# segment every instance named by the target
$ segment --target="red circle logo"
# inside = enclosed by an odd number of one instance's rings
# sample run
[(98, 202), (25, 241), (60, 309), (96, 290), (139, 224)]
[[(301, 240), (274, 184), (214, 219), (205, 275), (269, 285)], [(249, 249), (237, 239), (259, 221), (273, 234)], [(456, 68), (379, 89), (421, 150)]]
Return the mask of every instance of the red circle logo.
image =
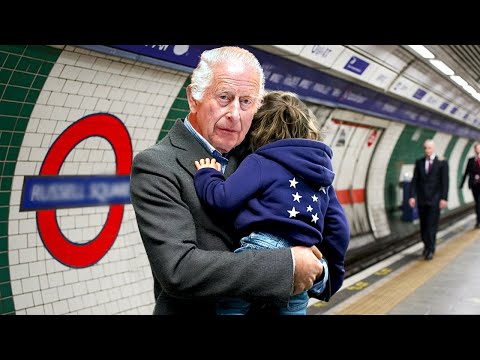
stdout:
[[(116, 158), (116, 175), (130, 175), (132, 160), (132, 149), (130, 136), (125, 126), (119, 119), (112, 115), (104, 113), (88, 115), (69, 126), (56, 140), (47, 154), (40, 171), (40, 175), (58, 176), (62, 165), (71, 150), (82, 141), (90, 137), (96, 136), (104, 138), (112, 145)], [(100, 260), (108, 251), (115, 241), (122, 222), (124, 207), (123, 203), (109, 206), (109, 213), (105, 225), (99, 234), (92, 240), (84, 244), (75, 244), (68, 240), (61, 231), (56, 219), (56, 209), (42, 210), (37, 210), (37, 224), (42, 241), (52, 256), (65, 265), (78, 268), (91, 266)]]

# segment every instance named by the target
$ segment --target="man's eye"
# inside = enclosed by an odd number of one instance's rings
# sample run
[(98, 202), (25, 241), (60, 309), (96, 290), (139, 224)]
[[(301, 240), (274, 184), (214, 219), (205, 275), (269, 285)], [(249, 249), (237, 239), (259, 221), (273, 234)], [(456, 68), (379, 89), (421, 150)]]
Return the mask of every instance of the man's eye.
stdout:
[(224, 104), (228, 103), (229, 99), (228, 95), (219, 95), (219, 99), (220, 103)]
[(252, 106), (253, 104), (253, 99), (251, 98), (245, 98), (241, 100), (241, 106), (246, 109)]

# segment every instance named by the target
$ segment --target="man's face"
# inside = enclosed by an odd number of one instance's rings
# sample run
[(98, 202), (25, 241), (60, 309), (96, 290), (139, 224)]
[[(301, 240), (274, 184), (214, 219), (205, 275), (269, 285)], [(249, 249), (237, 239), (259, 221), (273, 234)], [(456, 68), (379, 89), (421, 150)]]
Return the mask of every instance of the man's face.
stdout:
[(429, 157), (432, 155), (435, 149), (433, 143), (429, 142), (426, 142), (424, 145), (424, 151), (426, 156)]
[(222, 153), (228, 152), (243, 141), (251, 125), (252, 120), (257, 108), (258, 95), (260, 83), (257, 73), (242, 66), (226, 64), (217, 66), (214, 70), (213, 82), (206, 90), (202, 100), (194, 100), (191, 96), (190, 89), (187, 90), (190, 111), (189, 120), (194, 128), (213, 146)]
[(475, 153), (478, 154), (480, 154), (480, 144), (476, 144), (474, 150), (475, 148)]

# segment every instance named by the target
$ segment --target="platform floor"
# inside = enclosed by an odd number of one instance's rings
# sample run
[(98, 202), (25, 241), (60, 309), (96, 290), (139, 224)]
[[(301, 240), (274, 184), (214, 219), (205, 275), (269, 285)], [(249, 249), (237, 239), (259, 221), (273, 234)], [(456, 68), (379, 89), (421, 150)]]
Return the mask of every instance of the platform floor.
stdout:
[(475, 217), (471, 215), (437, 233), (437, 249), (433, 260), (427, 261), (422, 256), (423, 244), (419, 243), (345, 280), (341, 289), (328, 303), (311, 299), (306, 314), (313, 315), (426, 315), (432, 314), (443, 315), (480, 315), (480, 229), (474, 229)]

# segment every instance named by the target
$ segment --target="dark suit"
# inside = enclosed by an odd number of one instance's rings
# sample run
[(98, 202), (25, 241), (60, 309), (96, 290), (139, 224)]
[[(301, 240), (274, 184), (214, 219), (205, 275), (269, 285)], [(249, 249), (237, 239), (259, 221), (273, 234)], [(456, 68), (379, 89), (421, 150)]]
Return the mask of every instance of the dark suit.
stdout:
[[(468, 159), (468, 160), (466, 169), (461, 182), (460, 188), (462, 188), (467, 176), (468, 176), (468, 185), (469, 189), (471, 189), (475, 203), (476, 212), (477, 218), (477, 226), (480, 225), (480, 167), (476, 161), (476, 157), (472, 157)], [(475, 179), (476, 175), (478, 176), (476, 182)]]
[[(131, 199), (135, 212), (139, 229), (153, 273), (156, 304), (154, 314), (215, 314), (215, 301), (220, 297), (242, 297), (250, 301), (271, 301), (278, 305), (286, 305), (291, 292), (293, 281), (293, 264), (291, 250), (287, 248), (274, 250), (247, 251), (237, 254), (232, 252), (239, 244), (234, 236), (232, 219), (209, 215), (202, 206), (196, 194), (193, 180), (196, 169), (193, 161), (211, 156), (184, 126), (182, 120), (177, 120), (170, 132), (161, 142), (137, 154), (133, 161), (131, 177)], [(232, 154), (225, 172), (226, 178), (238, 167), (237, 155)]]
[(427, 174), (425, 168), (426, 157), (416, 160), (411, 186), (410, 197), (416, 197), (419, 213), (421, 236), (426, 250), (433, 254), (436, 246), (436, 235), (438, 227), (438, 222), (440, 214), (439, 204), (441, 199), (447, 200), (448, 195), (449, 179), (448, 164), (446, 160), (439, 160), (437, 155), (432, 163), (431, 171)]

